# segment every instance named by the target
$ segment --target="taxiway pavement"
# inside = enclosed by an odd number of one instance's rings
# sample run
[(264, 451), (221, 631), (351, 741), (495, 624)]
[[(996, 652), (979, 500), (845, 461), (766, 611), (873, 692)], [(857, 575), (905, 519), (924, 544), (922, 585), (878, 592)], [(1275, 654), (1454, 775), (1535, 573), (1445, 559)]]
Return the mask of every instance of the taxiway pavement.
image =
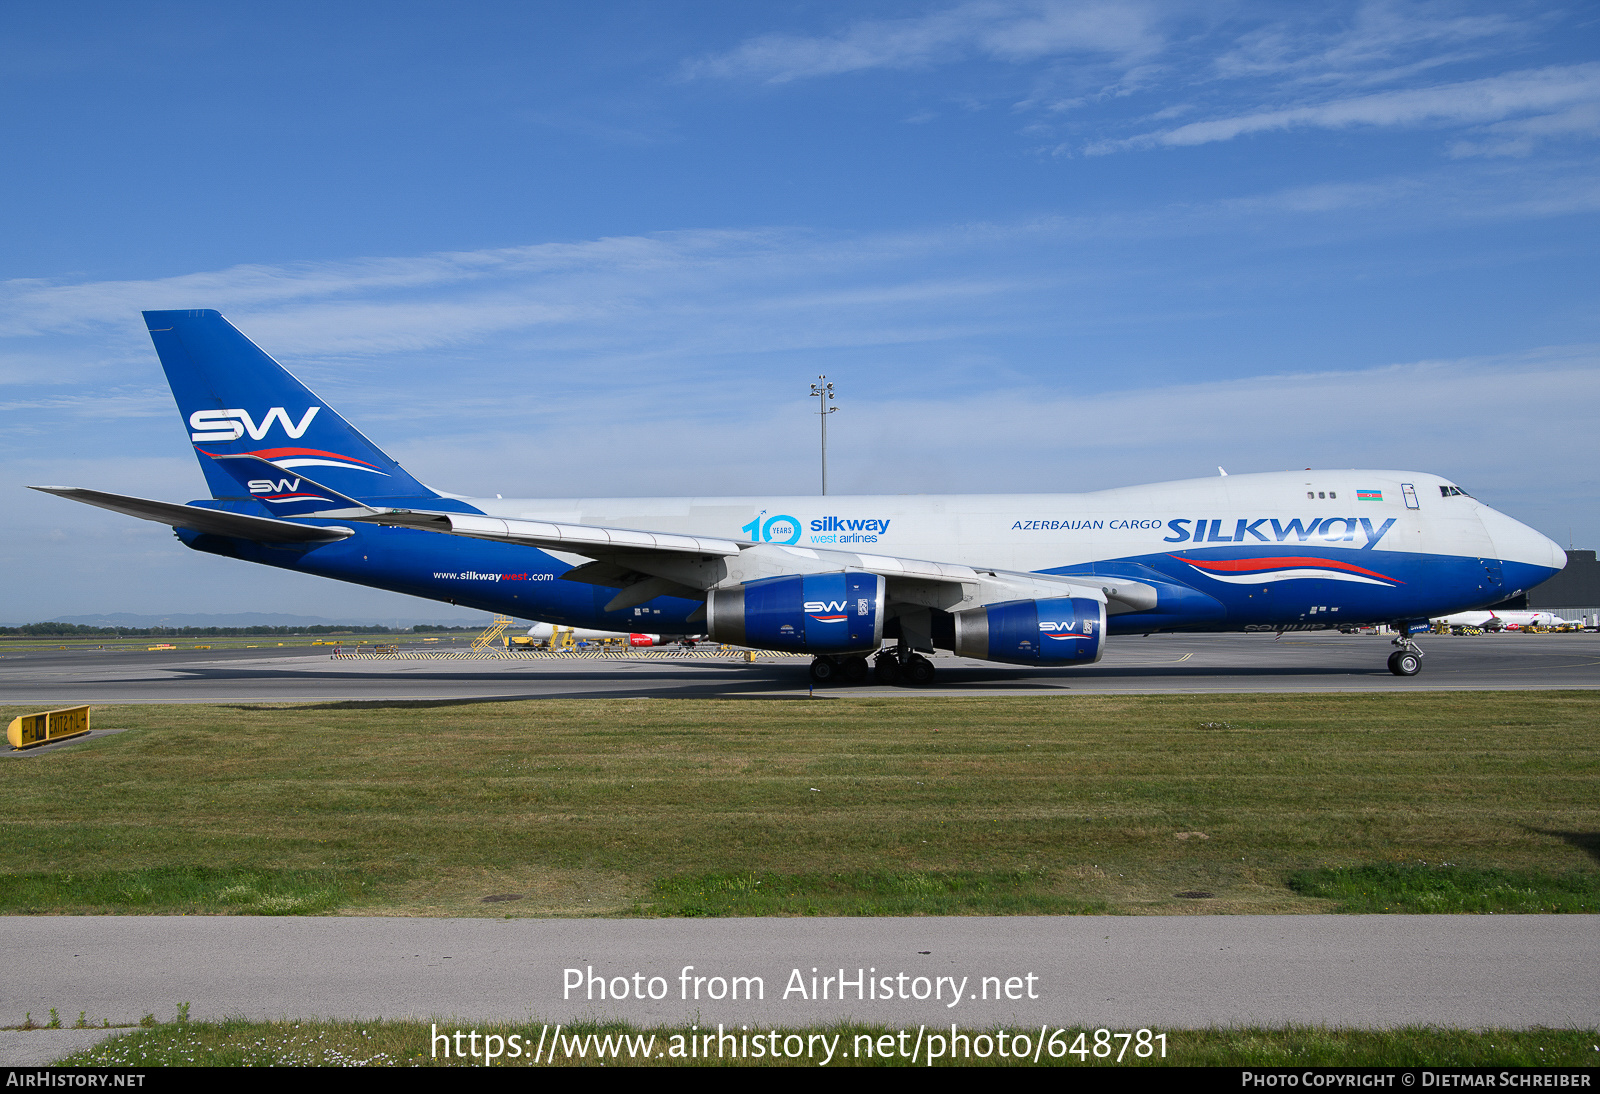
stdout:
[[(809, 693), (808, 658), (761, 659), (750, 665), (731, 658), (679, 658), (624, 660), (334, 660), (328, 653), (281, 649), (139, 651), (82, 649), (13, 651), (0, 650), (0, 703), (46, 705), (133, 702), (423, 700), (651, 697), (784, 699)], [(1443, 690), (1514, 690), (1600, 687), (1600, 634), (1567, 634), (1421, 638), (1426, 654), (1421, 675), (1402, 679), (1385, 670), (1389, 641), (1379, 636), (1316, 634), (1161, 635), (1113, 639), (1101, 664), (1082, 668), (1044, 670), (994, 665), (945, 655), (934, 658), (940, 674), (934, 686), (918, 689), (844, 685), (816, 690), (818, 695), (902, 695), (1155, 694), (1278, 692), (1401, 692)]]

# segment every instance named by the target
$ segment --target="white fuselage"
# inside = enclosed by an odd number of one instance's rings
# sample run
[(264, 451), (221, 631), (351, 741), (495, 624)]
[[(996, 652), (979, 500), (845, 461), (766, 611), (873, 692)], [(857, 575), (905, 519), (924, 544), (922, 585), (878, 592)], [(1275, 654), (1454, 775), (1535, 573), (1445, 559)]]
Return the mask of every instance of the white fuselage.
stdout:
[[(1448, 480), (1424, 473), (1350, 470), (1247, 474), (1119, 488), (1080, 494), (765, 496), (717, 498), (470, 499), (473, 505), (491, 516), (694, 534), (1031, 572), (1229, 543), (1282, 545), (1284, 526), (1294, 520), (1327, 522), (1308, 538), (1289, 533), (1287, 541), (1352, 552), (1372, 551), (1490, 558), (1560, 569), (1566, 556), (1550, 539), (1466, 495), (1441, 496)], [(1358, 492), (1381, 493), (1381, 500), (1358, 500)]]

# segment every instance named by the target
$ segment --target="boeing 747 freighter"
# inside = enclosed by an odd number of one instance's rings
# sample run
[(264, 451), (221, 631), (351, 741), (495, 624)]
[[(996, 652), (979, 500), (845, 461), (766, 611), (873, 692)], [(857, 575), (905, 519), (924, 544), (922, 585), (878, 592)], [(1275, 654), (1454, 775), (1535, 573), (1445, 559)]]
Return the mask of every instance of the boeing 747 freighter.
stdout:
[(874, 671), (882, 683), (926, 685), (935, 674), (926, 654), (944, 648), (964, 657), (1031, 666), (1083, 666), (1100, 660), (1109, 636), (1170, 631), (1295, 630), (1388, 623), (1398, 632), (1387, 666), (1397, 675), (1415, 675), (1422, 653), (1411, 637), (1436, 616), (1486, 607), (1541, 584), (1567, 562), (1558, 545), (1439, 476), (1411, 471), (1327, 470), (1234, 475), (1072, 494), (525, 499), (463, 498), (424, 486), (213, 310), (143, 313), (212, 497), (182, 505), (63, 486), (36, 489), (171, 526), (191, 549), (528, 619), (607, 631), (698, 634), (741, 646), (813, 655), (813, 679), (861, 681)]

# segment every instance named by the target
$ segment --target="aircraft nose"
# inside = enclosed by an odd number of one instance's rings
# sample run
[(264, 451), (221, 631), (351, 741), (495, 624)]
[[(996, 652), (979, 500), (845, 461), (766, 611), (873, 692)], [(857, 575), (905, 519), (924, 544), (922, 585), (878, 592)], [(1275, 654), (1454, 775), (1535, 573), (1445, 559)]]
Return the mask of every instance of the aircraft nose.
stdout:
[(1534, 529), (1488, 507), (1481, 507), (1480, 517), (1500, 559), (1505, 562), (1518, 563), (1547, 571), (1551, 576), (1565, 567), (1567, 560), (1565, 552), (1553, 541)]

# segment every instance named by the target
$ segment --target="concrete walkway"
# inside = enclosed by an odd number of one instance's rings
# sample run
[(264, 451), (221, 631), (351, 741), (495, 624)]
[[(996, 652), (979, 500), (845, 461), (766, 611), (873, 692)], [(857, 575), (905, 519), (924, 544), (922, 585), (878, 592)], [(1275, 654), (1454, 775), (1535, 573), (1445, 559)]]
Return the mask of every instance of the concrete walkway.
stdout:
[[(192, 1019), (310, 1017), (552, 1022), (613, 1016), (649, 1024), (797, 1025), (851, 1019), (894, 1026), (1073, 1026), (1176, 1029), (1221, 1025), (1321, 1024), (1373, 1028), (1420, 1024), (1460, 1027), (1600, 1027), (1600, 916), (1265, 916), (631, 920), (189, 917), (10, 917), (1, 922), (8, 964), (0, 992), (0, 1020), (9, 1025), (56, 1007), (67, 1022), (86, 1010), (89, 1022), (133, 1023), (148, 1012), (170, 1022), (178, 1002), (189, 1002)], [(19, 1062), (8, 1044), (37, 1034), (0, 1037), (0, 1063)]]

